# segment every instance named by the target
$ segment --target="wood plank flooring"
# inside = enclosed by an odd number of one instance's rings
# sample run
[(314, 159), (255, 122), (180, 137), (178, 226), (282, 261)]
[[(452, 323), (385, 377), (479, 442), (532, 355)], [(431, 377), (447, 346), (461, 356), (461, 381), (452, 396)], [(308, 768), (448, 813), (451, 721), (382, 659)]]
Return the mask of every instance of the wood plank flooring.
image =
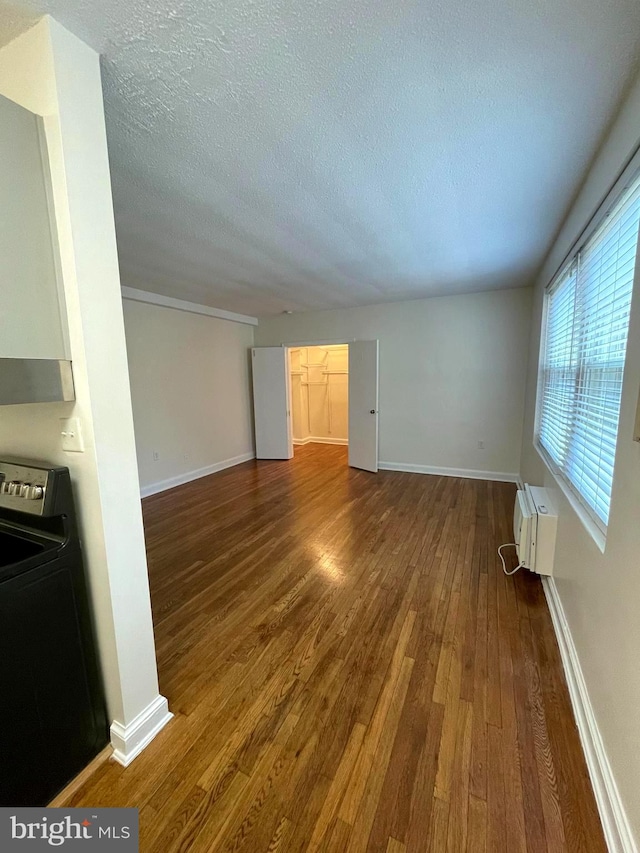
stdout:
[(310, 445), (297, 449), (293, 462), (250, 462), (145, 500), (144, 511), (161, 689), (177, 717), (128, 769), (104, 762), (67, 798), (66, 805), (139, 806), (142, 851), (245, 851), (249, 853), (355, 853), (571, 851), (602, 851), (606, 849), (569, 701), (554, 634), (539, 578), (525, 572), (505, 578), (495, 554), (498, 543), (509, 541), (514, 485), (390, 472), (375, 475), (347, 468), (344, 447)]

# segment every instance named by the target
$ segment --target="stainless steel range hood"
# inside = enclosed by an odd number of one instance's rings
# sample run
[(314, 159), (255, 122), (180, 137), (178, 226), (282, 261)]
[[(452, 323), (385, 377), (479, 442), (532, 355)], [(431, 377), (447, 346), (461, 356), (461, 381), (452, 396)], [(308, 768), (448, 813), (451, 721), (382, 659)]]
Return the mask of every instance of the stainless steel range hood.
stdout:
[(75, 399), (71, 360), (0, 358), (0, 405), (70, 401)]

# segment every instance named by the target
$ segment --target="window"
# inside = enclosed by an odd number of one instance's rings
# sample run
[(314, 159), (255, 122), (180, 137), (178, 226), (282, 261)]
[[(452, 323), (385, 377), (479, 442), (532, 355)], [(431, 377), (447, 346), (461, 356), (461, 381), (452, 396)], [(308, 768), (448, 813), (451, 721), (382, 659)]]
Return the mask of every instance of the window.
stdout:
[(640, 179), (636, 179), (617, 202), (593, 235), (552, 283), (547, 291), (537, 419), (537, 440), (552, 470), (567, 483), (602, 532), (606, 532), (609, 516), (623, 376), (640, 216)]

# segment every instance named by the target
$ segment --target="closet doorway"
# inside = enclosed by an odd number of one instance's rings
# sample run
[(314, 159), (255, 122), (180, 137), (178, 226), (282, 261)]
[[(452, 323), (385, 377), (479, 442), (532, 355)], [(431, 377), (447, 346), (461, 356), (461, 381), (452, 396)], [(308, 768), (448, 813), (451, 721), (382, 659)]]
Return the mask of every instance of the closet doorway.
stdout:
[(252, 366), (256, 455), (257, 459), (291, 459), (294, 454), (294, 444), (331, 443), (348, 445), (348, 458), (350, 466), (374, 472), (378, 471), (378, 340), (343, 342), (306, 342), (270, 347), (252, 347)]
[(347, 344), (328, 344), (321, 346), (292, 347), (288, 349), (291, 398), (291, 412), (294, 452), (296, 446), (311, 444), (325, 444), (348, 445), (348, 363), (349, 357)]

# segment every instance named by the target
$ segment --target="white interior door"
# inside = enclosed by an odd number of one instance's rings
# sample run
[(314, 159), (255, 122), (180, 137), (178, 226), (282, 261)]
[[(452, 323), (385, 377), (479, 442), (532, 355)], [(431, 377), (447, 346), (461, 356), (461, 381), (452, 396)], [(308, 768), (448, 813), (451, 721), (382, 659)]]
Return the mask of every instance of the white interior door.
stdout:
[(349, 466), (374, 472), (378, 472), (378, 340), (358, 341), (349, 343)]
[(283, 347), (254, 347), (252, 351), (252, 366), (256, 455), (257, 459), (290, 459), (293, 455), (293, 446), (291, 426), (289, 383), (287, 350)]

